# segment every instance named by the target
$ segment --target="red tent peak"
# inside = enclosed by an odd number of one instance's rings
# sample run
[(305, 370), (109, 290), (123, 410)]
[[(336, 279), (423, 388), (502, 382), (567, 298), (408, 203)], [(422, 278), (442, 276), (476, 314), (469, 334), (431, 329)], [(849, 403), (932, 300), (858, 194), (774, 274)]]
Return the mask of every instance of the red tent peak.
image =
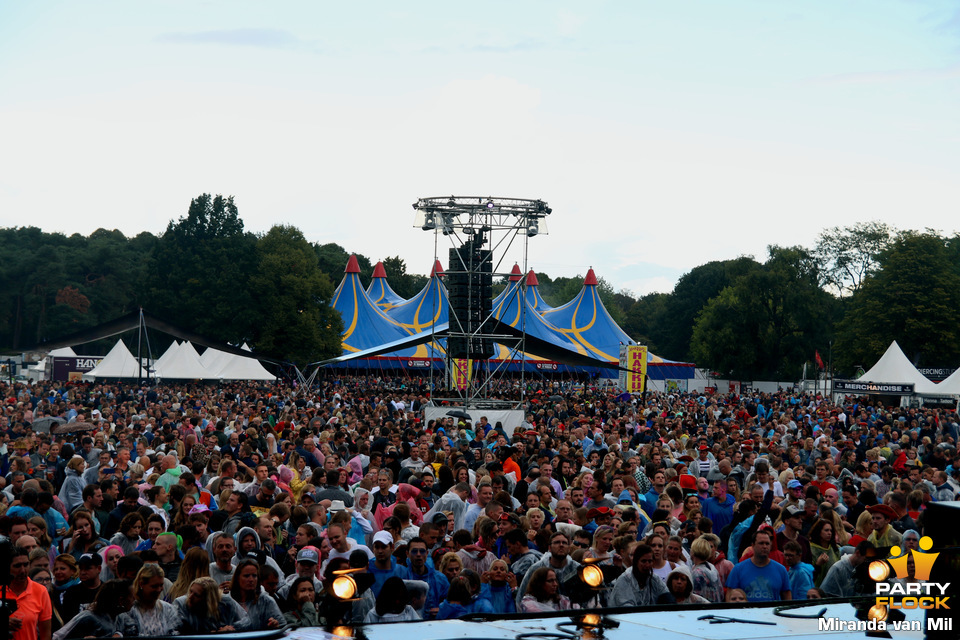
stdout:
[(352, 253), (349, 258), (346, 266), (345, 273), (360, 273), (360, 268), (356, 256)]
[(511, 271), (511, 274), (509, 278), (509, 282), (516, 282), (521, 280), (522, 276), (522, 271), (517, 263), (515, 263)]
[(584, 286), (597, 286), (598, 282), (593, 269), (592, 270), (592, 266), (588, 271), (584, 281)]
[(375, 266), (372, 277), (375, 278), (385, 278), (387, 277), (382, 261), (378, 261)]
[(430, 275), (431, 278), (435, 276), (441, 276), (444, 274), (444, 270), (439, 260), (436, 260)]
[(538, 280), (536, 275), (533, 269), (530, 269), (527, 275), (526, 282), (526, 286), (538, 286)]

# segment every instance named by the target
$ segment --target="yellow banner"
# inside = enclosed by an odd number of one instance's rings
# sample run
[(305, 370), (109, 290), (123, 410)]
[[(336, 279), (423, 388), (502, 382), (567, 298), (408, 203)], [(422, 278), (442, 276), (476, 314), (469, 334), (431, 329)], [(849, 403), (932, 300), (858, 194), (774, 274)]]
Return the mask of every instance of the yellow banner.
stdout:
[(647, 347), (643, 346), (621, 345), (620, 365), (625, 368), (630, 369), (630, 371), (621, 371), (621, 385), (627, 393), (643, 393), (645, 383), (647, 368)]
[(469, 359), (453, 359), (451, 362), (452, 372), (451, 370), (452, 382), (452, 388), (459, 390), (467, 390), (472, 376), (472, 361)]

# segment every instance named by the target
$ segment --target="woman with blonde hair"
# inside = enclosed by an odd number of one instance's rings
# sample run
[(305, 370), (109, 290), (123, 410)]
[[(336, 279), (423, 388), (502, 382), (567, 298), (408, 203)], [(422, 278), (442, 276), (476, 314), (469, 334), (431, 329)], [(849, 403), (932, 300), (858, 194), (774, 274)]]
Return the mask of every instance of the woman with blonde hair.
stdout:
[(214, 579), (208, 576), (200, 576), (189, 584), (187, 593), (177, 598), (174, 604), (180, 618), (179, 635), (204, 635), (212, 633), (236, 632), (236, 626), (242, 620), (244, 613), (236, 604), (223, 598), (219, 586)]
[(858, 546), (860, 542), (867, 540), (873, 531), (873, 525), (872, 514), (865, 509), (856, 520), (854, 533), (847, 542), (848, 545), (854, 547)]
[(145, 636), (156, 637), (176, 634), (180, 623), (180, 616), (175, 606), (161, 599), (165, 579), (164, 570), (155, 564), (145, 564), (138, 572), (133, 582), (134, 604), (130, 610), (119, 617), (118, 626), (124, 637)]
[(165, 599), (172, 603), (179, 598), (187, 594), (191, 586), (197, 579), (210, 576), (209, 570), (210, 560), (209, 556), (204, 548), (194, 547), (187, 551), (181, 563), (177, 579), (171, 587)]
[(463, 570), (463, 564), (458, 554), (452, 551), (444, 554), (439, 561), (437, 568), (450, 582)]

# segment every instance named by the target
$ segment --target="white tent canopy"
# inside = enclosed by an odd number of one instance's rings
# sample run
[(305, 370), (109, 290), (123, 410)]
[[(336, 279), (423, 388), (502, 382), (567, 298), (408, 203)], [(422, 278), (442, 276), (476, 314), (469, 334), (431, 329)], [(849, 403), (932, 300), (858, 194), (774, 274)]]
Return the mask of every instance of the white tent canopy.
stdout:
[(74, 357), (77, 355), (73, 349), (70, 346), (51, 350), (48, 355), (56, 357)]
[(939, 394), (946, 395), (960, 395), (960, 369), (959, 369), (936, 385)]
[[(213, 377), (224, 380), (252, 380), (271, 381), (277, 378), (268, 371), (256, 359), (219, 352), (223, 356), (216, 361), (221, 363), (220, 368)], [(252, 351), (245, 342), (241, 348), (246, 351)]]
[(207, 369), (213, 372), (219, 371), (223, 365), (231, 356), (225, 352), (212, 348), (207, 348), (200, 357), (200, 360)]
[(180, 345), (178, 341), (174, 340), (172, 344), (168, 348), (153, 364), (154, 371), (156, 371), (163, 367), (173, 356), (179, 349)]
[(83, 379), (105, 378), (109, 379), (146, 377), (146, 373), (138, 364), (136, 360), (120, 339), (116, 344), (96, 367), (83, 375)]
[[(208, 379), (213, 377), (209, 369), (203, 365), (193, 345), (188, 341), (181, 344), (162, 364), (158, 363), (155, 367), (157, 377), (161, 379), (182, 379), (187, 380)], [(167, 358), (166, 352), (161, 359)]]
[(870, 370), (860, 377), (858, 381), (885, 384), (914, 384), (914, 394), (921, 395), (941, 395), (949, 393), (921, 374), (905, 355), (897, 343), (893, 341), (884, 354)]

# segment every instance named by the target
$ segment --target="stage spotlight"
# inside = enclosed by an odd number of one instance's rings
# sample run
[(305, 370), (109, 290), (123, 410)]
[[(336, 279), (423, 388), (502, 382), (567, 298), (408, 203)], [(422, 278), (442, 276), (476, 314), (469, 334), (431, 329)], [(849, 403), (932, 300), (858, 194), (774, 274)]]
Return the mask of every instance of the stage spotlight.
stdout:
[(526, 232), (527, 237), (533, 237), (539, 234), (539, 224), (537, 220), (533, 220), (529, 222), (527, 227)]
[(590, 587), (595, 588), (599, 587), (604, 581), (603, 573), (599, 566), (593, 565), (584, 565), (579, 569), (580, 579)]
[(869, 564), (868, 573), (871, 579), (877, 582), (885, 581), (890, 575), (890, 568), (889, 564), (883, 561), (874, 561)]
[(433, 211), (427, 211), (424, 216), (424, 222), (421, 228), (426, 231), (433, 230), (437, 228), (436, 215)]
[(442, 223), (441, 230), (444, 235), (451, 235), (454, 231), (453, 225), (454, 217), (452, 214), (442, 214)]
[(357, 585), (353, 578), (347, 575), (343, 575), (336, 578), (333, 583), (332, 587), (333, 593), (339, 600), (351, 600), (357, 595)]
[(488, 199), (486, 203), (486, 208), (489, 209), (493, 209), (495, 205), (492, 199)]

